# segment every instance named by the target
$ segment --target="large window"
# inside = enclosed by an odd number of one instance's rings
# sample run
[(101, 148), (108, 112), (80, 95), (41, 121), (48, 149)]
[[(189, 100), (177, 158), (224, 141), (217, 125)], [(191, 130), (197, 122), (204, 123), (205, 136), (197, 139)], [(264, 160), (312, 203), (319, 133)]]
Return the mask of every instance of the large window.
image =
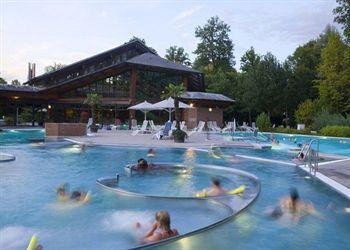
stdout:
[(136, 100), (142, 100), (157, 101), (161, 99), (161, 96), (164, 91), (166, 86), (170, 83), (177, 84), (182, 84), (182, 76), (174, 74), (158, 72), (148, 71), (142, 71), (138, 70), (137, 73), (136, 96)]
[(101, 80), (95, 82), (89, 85), (75, 89), (75, 90), (68, 92), (63, 95), (65, 97), (85, 97), (89, 93), (97, 93), (105, 97), (128, 97), (129, 95), (130, 76), (130, 72), (124, 72), (124, 73)]

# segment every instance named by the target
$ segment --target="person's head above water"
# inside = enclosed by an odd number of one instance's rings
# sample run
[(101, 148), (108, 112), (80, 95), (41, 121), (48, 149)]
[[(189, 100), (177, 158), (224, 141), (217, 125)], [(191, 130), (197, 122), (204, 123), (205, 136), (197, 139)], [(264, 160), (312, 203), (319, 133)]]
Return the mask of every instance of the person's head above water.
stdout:
[(156, 213), (156, 218), (159, 224), (159, 227), (167, 231), (171, 231), (171, 225), (170, 227), (171, 222), (169, 213), (166, 211), (160, 211)]
[(73, 192), (72, 193), (70, 199), (73, 200), (80, 200), (80, 199), (82, 195), (83, 194), (79, 191), (75, 191)]
[(290, 197), (293, 204), (294, 205), (298, 202), (300, 198), (298, 192), (296, 188), (291, 188), (290, 191)]
[(142, 158), (138, 160), (138, 162), (137, 166), (141, 169), (147, 169), (148, 168), (148, 164), (146, 160)]
[(213, 185), (217, 187), (220, 187), (221, 185), (220, 180), (216, 178), (212, 178), (211, 180)]

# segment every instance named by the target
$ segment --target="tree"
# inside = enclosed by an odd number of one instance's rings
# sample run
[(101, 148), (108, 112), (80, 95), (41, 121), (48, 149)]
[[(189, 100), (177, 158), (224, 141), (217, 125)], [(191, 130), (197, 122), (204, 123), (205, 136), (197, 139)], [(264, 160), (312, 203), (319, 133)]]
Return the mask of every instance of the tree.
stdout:
[(235, 63), (233, 53), (234, 45), (232, 41), (229, 37), (230, 27), (229, 25), (220, 20), (218, 16), (209, 18), (207, 24), (202, 27), (198, 26), (195, 31), (195, 36), (201, 40), (197, 45), (197, 49), (193, 52), (197, 55), (197, 57), (194, 63), (195, 68), (201, 69), (210, 65), (215, 69), (221, 68), (225, 70), (232, 68)]
[(53, 72), (62, 68), (66, 66), (65, 65), (58, 63), (55, 62), (54, 65), (50, 65), (45, 67), (45, 73), (48, 73)]
[(165, 89), (165, 94), (164, 92), (163, 98), (167, 98), (172, 97), (174, 100), (175, 115), (176, 125), (177, 130), (180, 130), (180, 119), (179, 114), (180, 116), (179, 109), (179, 98), (181, 97), (185, 90), (183, 84), (179, 85), (177, 85), (170, 83)]
[(307, 99), (307, 100), (299, 104), (299, 105), (296, 111), (295, 112), (295, 116), (298, 123), (301, 123), (307, 125), (305, 126), (309, 126), (312, 124), (314, 116), (318, 112), (319, 108), (319, 105), (317, 100), (312, 101), (314, 100)]
[(4, 78), (0, 77), (0, 85), (4, 85), (8, 83), (7, 82)]
[(348, 44), (350, 44), (350, 0), (336, 0), (336, 1), (339, 5), (333, 11), (334, 16), (335, 14), (334, 21), (342, 25), (344, 37), (345, 37)]
[(327, 46), (323, 49), (321, 54), (322, 62), (319, 66), (319, 72), (321, 79), (317, 81), (320, 99), (321, 103), (326, 106), (330, 106), (331, 110), (336, 112), (345, 113), (350, 111), (350, 46), (344, 43), (339, 34), (331, 34)]
[(84, 104), (85, 104), (89, 105), (91, 109), (91, 113), (92, 115), (93, 121), (91, 126), (93, 130), (96, 128), (96, 118), (95, 109), (101, 102), (102, 96), (97, 94), (98, 93), (90, 93), (92, 94), (87, 94), (87, 96), (85, 100), (84, 99)]
[(141, 38), (134, 36), (127, 42), (139, 41), (149, 48), (153, 53), (158, 54), (156, 50), (154, 48), (147, 46), (146, 42), (144, 38)]
[(191, 64), (188, 53), (186, 53), (183, 47), (171, 46), (166, 51), (166, 56), (165, 54), (166, 59), (167, 59), (174, 62), (185, 65), (186, 66), (191, 66)]
[(12, 86), (13, 85), (20, 86), (21, 84), (18, 79), (15, 79), (11, 81)]

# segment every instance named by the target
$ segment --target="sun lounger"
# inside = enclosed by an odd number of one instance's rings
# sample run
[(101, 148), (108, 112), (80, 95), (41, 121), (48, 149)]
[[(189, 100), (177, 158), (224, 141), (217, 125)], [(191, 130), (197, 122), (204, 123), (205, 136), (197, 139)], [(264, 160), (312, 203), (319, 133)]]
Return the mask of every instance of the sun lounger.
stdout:
[(146, 120), (144, 120), (142, 125), (141, 128), (136, 130), (132, 132), (132, 136), (134, 136), (141, 133), (145, 133), (149, 132), (147, 130), (148, 121)]
[(203, 130), (205, 126), (205, 122), (203, 121), (199, 121), (198, 126), (188, 133), (188, 136), (190, 136), (196, 133), (201, 133)]
[(158, 139), (158, 140), (166, 138), (170, 138), (171, 136), (172, 127), (172, 123), (168, 121), (169, 122), (166, 122), (163, 130), (161, 130), (154, 134), (152, 138), (154, 139)]

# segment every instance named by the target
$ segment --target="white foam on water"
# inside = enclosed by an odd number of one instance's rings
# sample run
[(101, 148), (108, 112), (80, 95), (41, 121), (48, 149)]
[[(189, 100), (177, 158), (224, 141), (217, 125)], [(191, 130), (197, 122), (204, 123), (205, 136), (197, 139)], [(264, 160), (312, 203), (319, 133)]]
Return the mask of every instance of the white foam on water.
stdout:
[(0, 249), (4, 250), (15, 249), (25, 249), (29, 243), (30, 240), (33, 234), (39, 234), (37, 229), (21, 226), (7, 226), (9, 227), (5, 227), (0, 230)]
[[(123, 210), (119, 211), (116, 211), (109, 214), (102, 220), (102, 225), (105, 230), (110, 231), (128, 232), (137, 235), (142, 234), (151, 228), (152, 223), (155, 219), (155, 213), (150, 211), (138, 211)], [(140, 228), (136, 228), (136, 223), (138, 222), (142, 225)]]

